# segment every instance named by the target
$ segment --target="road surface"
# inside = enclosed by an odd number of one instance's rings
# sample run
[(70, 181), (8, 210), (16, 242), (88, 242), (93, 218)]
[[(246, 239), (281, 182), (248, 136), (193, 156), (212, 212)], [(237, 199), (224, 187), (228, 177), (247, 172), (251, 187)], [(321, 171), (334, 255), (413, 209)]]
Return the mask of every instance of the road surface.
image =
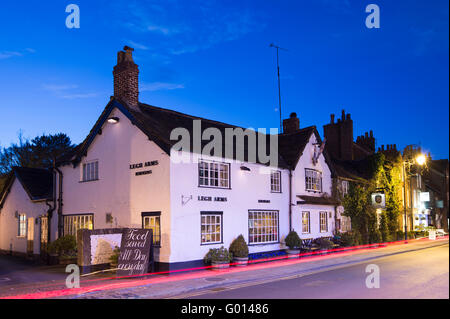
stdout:
[[(294, 278), (290, 278), (257, 285), (223, 287), (214, 292), (197, 293), (185, 298), (189, 299), (244, 299), (248, 298), (255, 299), (273, 298), (277, 299), (326, 298), (409, 298), (449, 298), (449, 244), (379, 258), (370, 261)], [(380, 288), (366, 288), (366, 278), (371, 274), (366, 272), (366, 267), (371, 264), (378, 265), (380, 272)]]

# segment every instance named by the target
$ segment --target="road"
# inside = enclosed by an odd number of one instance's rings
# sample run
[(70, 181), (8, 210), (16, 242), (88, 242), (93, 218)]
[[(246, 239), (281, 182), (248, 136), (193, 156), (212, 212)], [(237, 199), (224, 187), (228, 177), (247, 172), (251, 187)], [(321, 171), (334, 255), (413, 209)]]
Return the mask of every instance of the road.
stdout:
[[(382, 299), (393, 298), (449, 298), (449, 244), (423, 249), (379, 258), (370, 261), (294, 278), (290, 278), (257, 285), (222, 287), (216, 292), (197, 293), (191, 296), (186, 296), (187, 299), (244, 299), (248, 298), (257, 299), (295, 299), (310, 298), (314, 299), (327, 298), (378, 298)], [(366, 288), (366, 279), (369, 274), (365, 272), (368, 264), (374, 264), (378, 266), (380, 271), (380, 288)]]

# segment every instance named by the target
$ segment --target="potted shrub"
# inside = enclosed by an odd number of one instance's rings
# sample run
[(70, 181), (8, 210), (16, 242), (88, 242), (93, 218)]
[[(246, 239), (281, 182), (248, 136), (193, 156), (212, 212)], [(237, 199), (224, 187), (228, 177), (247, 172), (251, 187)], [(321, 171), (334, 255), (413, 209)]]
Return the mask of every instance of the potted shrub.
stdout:
[(77, 264), (77, 245), (75, 236), (71, 235), (67, 235), (62, 237), (61, 237), (56, 240), (52, 242), (48, 245), (48, 251), (51, 256), (58, 256), (59, 264), (65, 265), (70, 264)]
[(233, 263), (237, 266), (246, 266), (248, 262), (248, 252), (249, 254), (248, 246), (243, 236), (244, 235), (240, 235), (235, 239), (234, 239), (230, 245), (229, 250), (229, 251), (232, 255), (233, 259)]
[(219, 247), (221, 248), (216, 248), (210, 249), (208, 253), (206, 254), (204, 258), (204, 262), (207, 264), (211, 264), (212, 265), (212, 269), (221, 269), (228, 268), (230, 263), (232, 259), (232, 256), (230, 252), (223, 246)]
[(298, 256), (300, 252), (301, 244), (301, 240), (298, 235), (295, 231), (290, 231), (288, 235), (286, 236), (285, 241), (286, 245), (288, 248), (286, 251), (288, 255), (288, 258), (298, 258)]
[(110, 267), (113, 268), (117, 268), (118, 264), (118, 260), (120, 253), (120, 248), (116, 246), (114, 250), (113, 249), (113, 254), (111, 255), (109, 261), (110, 259)]
[(320, 249), (320, 250), (325, 251), (333, 248), (334, 245), (332, 241), (327, 238), (323, 237), (325, 238), (318, 238), (317, 241), (316, 241)]

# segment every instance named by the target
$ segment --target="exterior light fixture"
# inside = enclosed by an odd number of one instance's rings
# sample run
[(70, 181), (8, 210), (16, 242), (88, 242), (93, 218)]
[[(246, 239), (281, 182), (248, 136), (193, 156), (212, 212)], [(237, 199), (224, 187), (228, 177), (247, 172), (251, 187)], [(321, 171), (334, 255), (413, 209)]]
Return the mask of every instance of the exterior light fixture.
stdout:
[(240, 168), (242, 171), (251, 171), (250, 168), (247, 167), (242, 165)]
[(422, 154), (421, 154), (417, 156), (416, 159), (417, 164), (421, 165), (420, 166), (424, 165), (426, 161), (426, 157)]
[(107, 119), (108, 123), (115, 124), (119, 122), (119, 118), (117, 117), (111, 117)]

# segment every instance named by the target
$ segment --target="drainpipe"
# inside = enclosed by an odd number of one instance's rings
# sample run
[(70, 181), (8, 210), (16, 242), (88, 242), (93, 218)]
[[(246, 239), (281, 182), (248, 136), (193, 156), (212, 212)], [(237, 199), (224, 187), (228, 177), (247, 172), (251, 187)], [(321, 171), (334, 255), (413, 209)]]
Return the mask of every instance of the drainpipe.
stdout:
[(293, 230), (292, 229), (292, 171), (293, 170), (289, 169), (289, 231)]
[(63, 203), (63, 192), (62, 188), (63, 176), (62, 172), (55, 165), (54, 168), (56, 172), (57, 172), (59, 177), (58, 188), (59, 195), (58, 198), (58, 208), (57, 212), (58, 216), (58, 238), (62, 237), (63, 229), (62, 211)]

